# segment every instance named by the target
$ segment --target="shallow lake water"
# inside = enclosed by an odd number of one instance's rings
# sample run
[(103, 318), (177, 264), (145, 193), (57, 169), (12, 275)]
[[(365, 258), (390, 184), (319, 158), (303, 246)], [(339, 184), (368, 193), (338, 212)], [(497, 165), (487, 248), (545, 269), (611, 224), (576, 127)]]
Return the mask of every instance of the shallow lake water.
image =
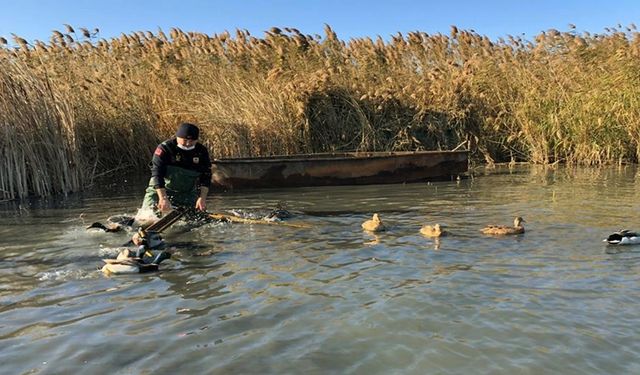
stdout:
[[(163, 234), (166, 242), (176, 250), (173, 258), (162, 263), (158, 273), (106, 277), (99, 271), (103, 258), (114, 255), (130, 233), (88, 233), (84, 226), (117, 214), (134, 214), (145, 189), (142, 184), (116, 180), (96, 191), (59, 200), (0, 203), (0, 374), (124, 373), (361, 374), (491, 374), (504, 373), (623, 374), (640, 373), (640, 246), (614, 247), (601, 242), (612, 231), (623, 228), (640, 229), (640, 172), (634, 167), (589, 169), (523, 167), (475, 171), (472, 178), (450, 182), (263, 190), (209, 194), (210, 212), (236, 210), (258, 216), (282, 204), (295, 216), (279, 224), (212, 223), (194, 229), (180, 222)], [(511, 224), (517, 214), (525, 218), (526, 234), (507, 237), (484, 236), (478, 230), (487, 224)], [(360, 224), (377, 211), (389, 230), (375, 235), (363, 232)], [(452, 234), (435, 241), (419, 234), (421, 224), (444, 224)]]

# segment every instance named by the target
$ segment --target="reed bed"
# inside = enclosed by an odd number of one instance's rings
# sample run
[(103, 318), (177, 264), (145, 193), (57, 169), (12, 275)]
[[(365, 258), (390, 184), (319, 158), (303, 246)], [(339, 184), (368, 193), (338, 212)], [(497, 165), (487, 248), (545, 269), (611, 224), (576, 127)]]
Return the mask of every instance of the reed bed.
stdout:
[[(26, 133), (49, 134), (45, 124), (63, 124), (51, 143), (64, 149), (75, 169), (70, 179), (84, 186), (98, 175), (111, 172), (134, 173), (144, 170), (156, 143), (172, 135), (178, 121), (192, 121), (202, 126), (202, 139), (216, 157), (273, 155), (312, 152), (362, 150), (370, 151), (448, 149), (468, 141), (474, 159), (490, 163), (513, 160), (544, 164), (562, 163), (590, 165), (636, 163), (640, 156), (640, 59), (640, 35), (634, 26), (617, 26), (599, 34), (549, 30), (528, 41), (514, 36), (496, 40), (452, 26), (449, 34), (408, 33), (395, 35), (389, 40), (363, 38), (341, 41), (328, 25), (323, 35), (306, 35), (293, 28), (273, 28), (258, 38), (243, 30), (211, 35), (172, 29), (168, 32), (141, 31), (106, 40), (99, 38), (99, 31), (67, 26), (64, 31), (54, 31), (50, 40), (29, 42), (15, 35), (10, 42), (0, 38), (1, 71), (19, 65), (21, 74), (11, 76), (19, 86), (3, 86), (0, 97), (7, 110), (1, 115), (5, 131), (12, 131), (12, 119), (20, 117)], [(11, 167), (3, 168), (3, 186), (3, 197), (77, 190), (62, 184), (40, 189), (32, 176), (24, 189), (15, 184), (26, 179)], [(45, 88), (53, 109), (41, 114), (64, 120), (34, 120), (44, 97), (25, 93), (14, 87)], [(4, 142), (2, 150), (14, 159), (20, 152), (17, 142)], [(35, 162), (49, 178), (54, 181), (60, 171), (45, 163)], [(45, 151), (33, 150), (36, 161), (50, 158)], [(61, 118), (59, 108), (69, 109)]]
[(82, 174), (78, 162), (76, 135), (72, 110), (48, 84), (46, 80), (36, 79), (34, 74), (19, 60), (0, 57), (2, 66), (0, 70), (0, 196), (2, 200), (18, 198), (32, 194), (47, 196), (57, 193), (68, 193), (81, 190)]

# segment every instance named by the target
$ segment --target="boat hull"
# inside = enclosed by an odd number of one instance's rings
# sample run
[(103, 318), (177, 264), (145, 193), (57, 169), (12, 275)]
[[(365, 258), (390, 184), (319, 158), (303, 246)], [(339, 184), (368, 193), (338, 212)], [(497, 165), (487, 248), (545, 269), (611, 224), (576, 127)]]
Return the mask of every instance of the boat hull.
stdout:
[(213, 161), (212, 176), (213, 188), (233, 189), (346, 185), (387, 184), (424, 181), (449, 180), (457, 178), (468, 171), (468, 151), (418, 151), (416, 152), (381, 152), (335, 153), (279, 156), (256, 158), (217, 159)]

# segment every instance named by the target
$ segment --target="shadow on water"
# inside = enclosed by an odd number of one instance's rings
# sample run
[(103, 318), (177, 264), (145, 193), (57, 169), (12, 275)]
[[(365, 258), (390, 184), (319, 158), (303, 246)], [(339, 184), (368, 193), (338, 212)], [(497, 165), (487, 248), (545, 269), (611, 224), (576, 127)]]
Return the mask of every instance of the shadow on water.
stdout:
[[(244, 373), (299, 373), (301, 368), (314, 373), (515, 373), (634, 373), (640, 344), (636, 342), (640, 249), (607, 246), (601, 239), (622, 227), (640, 229), (639, 173), (635, 167), (598, 168), (547, 168), (532, 166), (504, 167), (476, 170), (469, 179), (453, 182), (240, 191), (210, 194), (210, 211), (256, 213), (283, 205), (295, 215), (284, 222), (299, 226), (223, 223), (191, 228), (180, 224), (163, 235), (169, 246), (175, 247), (175, 257), (162, 263), (159, 273), (106, 278), (98, 270), (104, 257), (111, 255), (130, 233), (87, 233), (84, 226), (117, 214), (133, 214), (140, 203), (145, 183), (116, 180), (100, 183), (95, 190), (58, 200), (0, 203), (0, 346), (0, 358), (7, 373), (147, 372)], [(511, 224), (515, 216), (525, 217), (526, 233), (518, 236), (484, 236), (479, 230), (487, 224)], [(389, 230), (374, 234), (363, 232), (360, 224), (377, 211)], [(443, 224), (451, 234), (435, 240), (418, 233), (423, 224)]]

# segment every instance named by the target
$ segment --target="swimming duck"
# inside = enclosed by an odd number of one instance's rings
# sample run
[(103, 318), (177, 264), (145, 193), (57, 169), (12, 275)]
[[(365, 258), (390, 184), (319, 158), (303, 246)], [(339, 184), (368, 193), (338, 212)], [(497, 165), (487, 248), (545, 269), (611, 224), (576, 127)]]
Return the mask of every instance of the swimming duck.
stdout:
[(447, 231), (443, 230), (440, 224), (436, 224), (432, 226), (430, 225), (425, 225), (421, 227), (420, 232), (422, 234), (425, 236), (430, 237), (439, 237), (448, 235)]
[(521, 223), (526, 222), (523, 218), (518, 216), (514, 220), (514, 226), (512, 227), (506, 226), (502, 226), (490, 225), (482, 229), (481, 232), (485, 234), (494, 235), (508, 235), (521, 234), (525, 232), (525, 228)]
[(383, 231), (386, 229), (379, 216), (376, 212), (371, 219), (366, 221), (361, 225), (364, 230), (371, 232), (376, 232)]
[(108, 217), (105, 224), (99, 222), (95, 222), (90, 225), (86, 228), (87, 230), (92, 229), (100, 229), (106, 232), (118, 232), (128, 227), (133, 226), (134, 222), (134, 218), (129, 216), (123, 215), (116, 215)]
[(144, 255), (146, 250), (143, 244), (138, 249), (135, 254), (128, 249), (121, 250), (116, 259), (102, 259), (106, 263), (101, 269), (106, 275), (117, 274), (125, 274), (140, 273), (153, 272), (158, 270), (158, 266), (162, 261), (171, 257), (170, 253), (163, 251), (160, 252), (148, 263), (144, 261)]
[(621, 245), (633, 245), (640, 244), (640, 234), (625, 229), (615, 232), (607, 237), (607, 238), (602, 241), (610, 243), (608, 244)]

